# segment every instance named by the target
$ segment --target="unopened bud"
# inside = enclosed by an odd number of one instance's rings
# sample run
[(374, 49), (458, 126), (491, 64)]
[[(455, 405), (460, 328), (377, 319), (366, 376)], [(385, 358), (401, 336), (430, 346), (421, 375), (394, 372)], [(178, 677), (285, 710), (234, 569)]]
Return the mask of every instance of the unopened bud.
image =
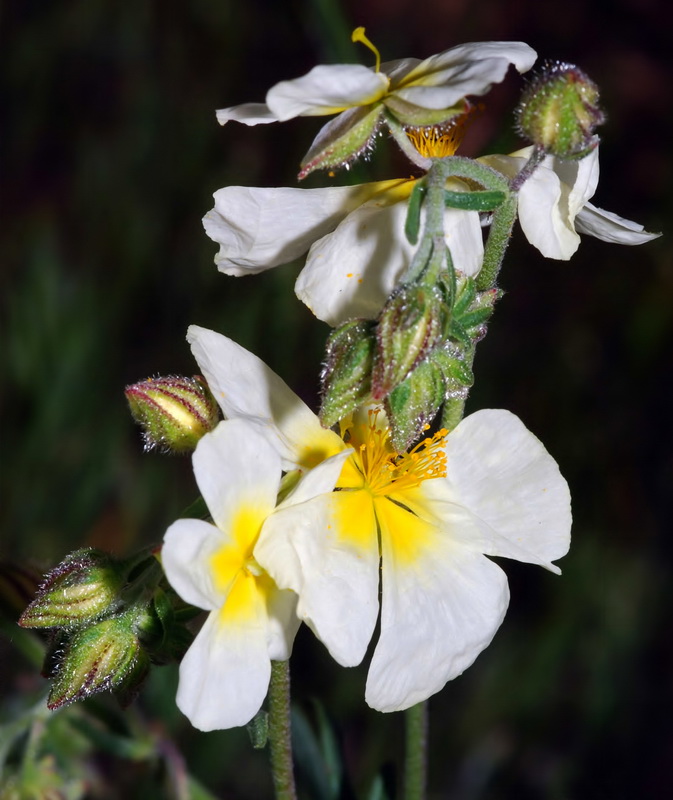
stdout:
[(333, 331), (327, 342), (325, 363), (321, 377), (323, 393), (320, 415), (321, 422), (326, 427), (330, 427), (345, 417), (357, 407), (365, 403), (370, 399), (371, 389), (371, 372), (376, 344), (372, 322), (364, 320), (351, 320)]
[(386, 398), (395, 387), (404, 381), (415, 367), (419, 365), (443, 336), (443, 303), (440, 293), (434, 288), (428, 288), (421, 285), (402, 286), (389, 298), (379, 317), (377, 328), (377, 349), (372, 377), (372, 399), (378, 403)]
[(114, 612), (120, 600), (120, 592), (125, 580), (125, 573), (120, 563), (104, 552), (91, 548), (74, 551), (48, 574), (38, 590), (37, 596), (25, 610), (19, 620), (21, 626), (29, 628), (49, 628), (53, 627), (74, 628), (90, 624), (103, 616)]
[(574, 65), (557, 62), (551, 62), (544, 67), (541, 73), (531, 80), (524, 92), (516, 112), (517, 126), (520, 133), (546, 152), (564, 158), (582, 158), (598, 145), (599, 140), (593, 130), (605, 121), (605, 115), (599, 107), (599, 91), (597, 86), (584, 72)]
[(135, 629), (136, 610), (132, 609), (122, 615), (105, 619), (93, 626), (75, 632), (69, 640), (56, 668), (48, 701), (48, 707), (52, 710), (104, 690), (126, 690), (130, 680), (137, 681), (145, 674), (148, 660), (141, 648)]
[(416, 368), (405, 381), (397, 385), (386, 400), (386, 410), (391, 426), (391, 442), (397, 453), (405, 452), (413, 442), (420, 437), (426, 425), (430, 424), (436, 415), (445, 397), (445, 382), (441, 371), (432, 361), (425, 361)]
[(166, 452), (177, 453), (188, 453), (193, 451), (201, 437), (215, 428), (219, 420), (218, 406), (205, 381), (201, 376), (189, 377), (172, 376), (146, 380), (127, 387), (125, 393), (133, 417), (142, 427), (146, 451), (156, 447)]

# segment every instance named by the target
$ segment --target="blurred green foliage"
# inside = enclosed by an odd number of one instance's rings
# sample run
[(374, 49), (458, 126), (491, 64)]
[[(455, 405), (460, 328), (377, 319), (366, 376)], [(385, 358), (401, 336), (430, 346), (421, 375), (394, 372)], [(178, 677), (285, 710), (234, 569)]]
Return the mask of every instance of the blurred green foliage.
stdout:
[[(292, 185), (298, 163), (319, 125), (310, 119), (256, 128), (215, 124), (214, 109), (262, 97), (273, 81), (302, 74), (317, 62), (369, 59), (347, 40), (353, 26), (363, 24), (386, 58), (429, 55), (465, 40), (523, 39), (543, 56), (578, 62), (599, 85), (609, 120), (602, 132), (602, 176), (596, 203), (656, 230), (669, 228), (672, 208), (670, 11), (663, 1), (616, 0), (608, 11), (596, 3), (399, 0), (395, 2), (308, 0), (276, 5), (272, 0), (109, 3), (101, 0), (25, 1), (2, 5), (2, 213), (0, 287), (2, 351), (1, 555), (13, 563), (2, 571), (3, 631), (0, 654), (6, 792), (21, 768), (20, 752), (35, 756), (22, 767), (61, 782), (62, 797), (204, 797), (269, 798), (265, 754), (252, 750), (244, 730), (203, 734), (193, 731), (175, 708), (176, 669), (156, 669), (137, 704), (124, 714), (104, 698), (48, 716), (36, 638), (14, 625), (39, 575), (76, 547), (96, 546), (123, 554), (161, 538), (166, 527), (196, 496), (188, 461), (145, 454), (125, 406), (123, 387), (149, 375), (194, 372), (184, 333), (189, 322), (221, 330), (261, 356), (314, 406), (326, 326), (316, 322), (291, 292), (299, 264), (248, 279), (226, 279), (212, 265), (215, 248), (202, 231), (199, 218), (211, 207), (211, 193), (223, 185)], [(560, 579), (526, 566), (506, 563), (513, 603), (500, 633), (474, 666), (431, 701), (431, 797), (455, 800), (657, 798), (668, 783), (673, 695), (671, 521), (673, 466), (671, 423), (673, 272), (671, 235), (641, 248), (620, 248), (586, 238), (571, 263), (545, 262), (516, 232), (501, 279), (505, 291), (475, 362), (476, 383), (468, 408), (505, 407), (520, 415), (560, 463), (575, 500), (574, 543)], [(390, 789), (400, 756), (402, 718), (377, 714), (363, 706), (365, 668), (339, 669), (306, 630), (301, 630), (292, 661), (296, 702), (319, 731), (312, 700), (318, 697), (331, 721), (357, 797)], [(521, 85), (512, 77), (488, 97), (488, 108), (468, 140), (466, 155), (516, 149), (510, 114)], [(336, 180), (406, 176), (410, 168), (381, 142), (373, 162)]]

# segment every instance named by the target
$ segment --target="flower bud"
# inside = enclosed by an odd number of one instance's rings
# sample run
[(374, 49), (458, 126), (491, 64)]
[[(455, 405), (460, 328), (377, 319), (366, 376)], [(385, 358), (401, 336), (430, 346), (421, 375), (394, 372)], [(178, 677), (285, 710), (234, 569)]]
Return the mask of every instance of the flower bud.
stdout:
[(218, 406), (205, 381), (201, 376), (187, 377), (172, 376), (146, 380), (127, 387), (125, 393), (133, 417), (142, 427), (146, 451), (158, 446), (164, 452), (185, 453), (193, 451), (200, 438), (215, 427), (219, 420)]
[(330, 427), (346, 416), (358, 406), (367, 402), (371, 392), (371, 372), (376, 344), (372, 322), (364, 320), (351, 320), (333, 331), (327, 343), (325, 364), (321, 376), (323, 396), (320, 413), (320, 420), (325, 427)]
[(425, 426), (432, 422), (444, 400), (445, 395), (444, 380), (441, 370), (431, 361), (425, 361), (416, 368), (405, 381), (396, 386), (387, 399), (385, 405), (391, 428), (391, 443), (398, 453), (405, 452), (421, 435)]
[(386, 398), (395, 387), (407, 378), (410, 373), (427, 355), (443, 336), (443, 305), (440, 293), (434, 288), (427, 288), (420, 284), (400, 287), (388, 300), (379, 317), (377, 328), (377, 349), (372, 377), (372, 397), (377, 403)]
[(38, 590), (37, 596), (24, 611), (19, 620), (21, 626), (31, 628), (49, 628), (53, 627), (74, 628), (89, 624), (115, 611), (120, 601), (120, 592), (125, 580), (125, 571), (120, 563), (104, 552), (91, 548), (74, 551), (48, 574)]
[(517, 126), (520, 133), (548, 153), (564, 158), (578, 159), (584, 157), (597, 146), (599, 139), (592, 131), (605, 121), (605, 115), (598, 106), (599, 90), (595, 83), (581, 70), (576, 66), (559, 62), (551, 62), (544, 67), (541, 73), (531, 80), (524, 92), (516, 112)]
[(105, 619), (93, 626), (75, 632), (69, 640), (56, 668), (48, 701), (48, 707), (52, 710), (104, 690), (126, 690), (130, 680), (137, 682), (146, 672), (148, 660), (141, 648), (135, 629), (136, 608), (132, 608), (122, 615)]

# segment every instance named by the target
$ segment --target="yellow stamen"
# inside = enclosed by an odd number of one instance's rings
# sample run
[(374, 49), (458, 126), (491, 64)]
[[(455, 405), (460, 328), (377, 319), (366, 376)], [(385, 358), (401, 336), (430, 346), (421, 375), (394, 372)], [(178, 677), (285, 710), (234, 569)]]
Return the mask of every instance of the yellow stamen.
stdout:
[(463, 140), (466, 130), (476, 111), (482, 110), (483, 106), (468, 104), (464, 112), (439, 125), (424, 127), (406, 128), (405, 133), (419, 153), (428, 158), (441, 158), (454, 155)]
[(390, 431), (388, 427), (377, 427), (376, 420), (379, 411), (369, 411), (369, 423), (350, 431), (351, 437), (349, 442), (355, 451), (354, 458), (363, 477), (364, 487), (373, 495), (382, 496), (414, 488), (427, 479), (446, 476), (446, 458), (443, 448), (443, 442), (448, 432), (445, 428), (424, 439), (408, 453), (399, 454), (394, 451), (390, 442)]
[(366, 36), (364, 27), (360, 26), (353, 31), (352, 36), (352, 42), (360, 42), (370, 49), (376, 57), (376, 62), (375, 71), (379, 72), (381, 61), (380, 52)]

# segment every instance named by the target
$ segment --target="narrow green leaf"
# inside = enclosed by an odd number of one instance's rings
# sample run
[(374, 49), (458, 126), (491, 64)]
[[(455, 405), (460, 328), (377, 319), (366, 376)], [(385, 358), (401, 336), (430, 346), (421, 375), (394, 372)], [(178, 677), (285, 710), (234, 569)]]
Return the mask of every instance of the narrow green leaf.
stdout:
[(482, 211), (491, 211), (499, 207), (504, 201), (506, 197), (505, 193), (500, 191), (490, 190), (467, 192), (460, 192), (445, 190), (445, 205), (450, 208), (454, 208), (463, 210)]
[(415, 184), (409, 199), (407, 214), (405, 225), (405, 233), (408, 240), (413, 246), (417, 244), (420, 225), (420, 213), (422, 204), (426, 191), (426, 187), (420, 181)]

